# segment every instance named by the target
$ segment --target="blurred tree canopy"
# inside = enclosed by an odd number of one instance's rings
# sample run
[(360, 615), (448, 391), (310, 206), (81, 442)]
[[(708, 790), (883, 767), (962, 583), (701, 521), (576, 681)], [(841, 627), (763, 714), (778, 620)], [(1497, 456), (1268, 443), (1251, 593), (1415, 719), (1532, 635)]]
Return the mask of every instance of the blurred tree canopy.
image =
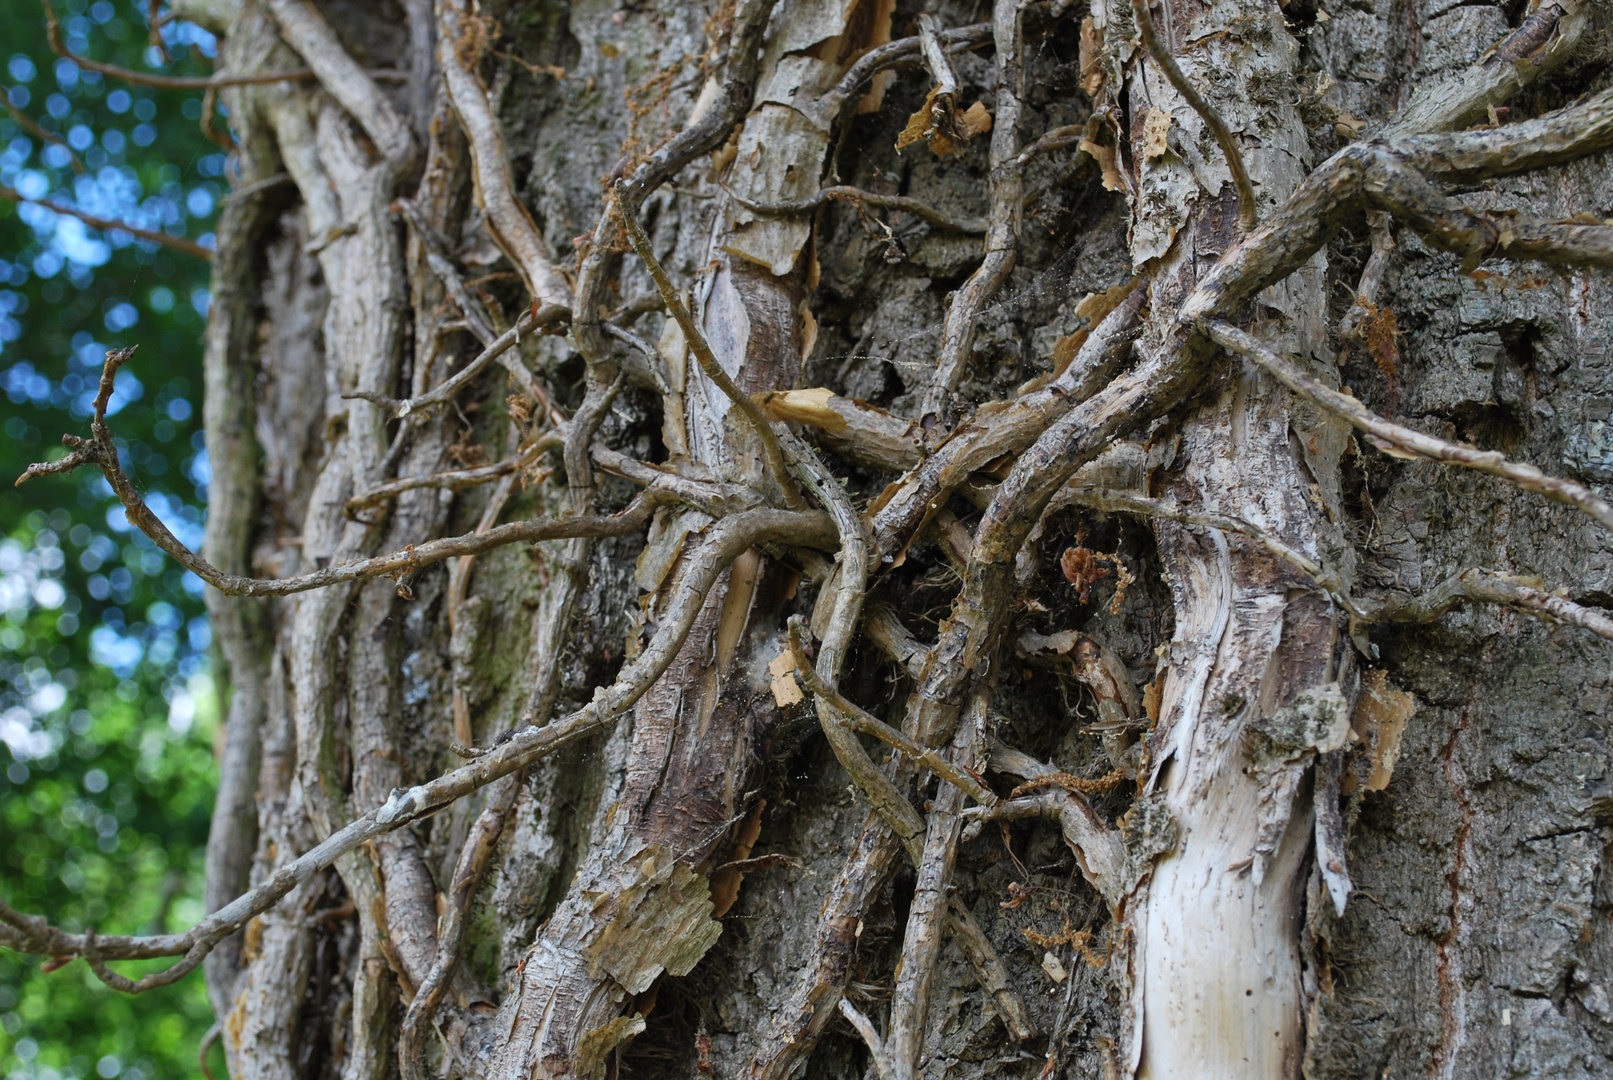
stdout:
[[(56, 212), (52, 205), (211, 247), (211, 224), (225, 191), (226, 149), (202, 131), (203, 94), (157, 89), (87, 71), (51, 50), (41, 0), (0, 0), (0, 80), (0, 319), (0, 499), (0, 896), (69, 929), (131, 933), (181, 929), (201, 916), (202, 853), (216, 779), (213, 753), (217, 708), (209, 670), (210, 637), (198, 582), (129, 528), (105, 481), (92, 471), (10, 486), (29, 462), (59, 455), (62, 432), (84, 433), (104, 351), (139, 343), (138, 357), (119, 374), (111, 408), (131, 476), (178, 537), (199, 544), (208, 470), (200, 423), (202, 333), (208, 304), (208, 262), (183, 250)], [(101, 986), (80, 961), (46, 974), (30, 959), (0, 949), (0, 1076), (20, 1078), (198, 1076), (197, 1047), (212, 1021), (200, 976), (137, 998)], [(67, 0), (56, 5), (66, 50), (140, 72), (211, 75), (214, 40), (189, 23), (147, 20), (156, 3)]]

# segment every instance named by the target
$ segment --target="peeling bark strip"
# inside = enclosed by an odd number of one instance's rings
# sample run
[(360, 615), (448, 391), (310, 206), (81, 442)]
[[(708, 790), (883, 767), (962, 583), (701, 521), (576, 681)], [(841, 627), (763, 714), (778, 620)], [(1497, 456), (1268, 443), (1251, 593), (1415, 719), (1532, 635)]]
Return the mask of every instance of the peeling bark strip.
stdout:
[[(88, 432), (22, 478), (98, 468), (135, 526), (204, 582), (229, 688), (203, 920), (185, 933), (139, 937), (71, 931), (0, 904), (0, 946), (71, 960), (121, 992), (157, 991), (203, 965), (232, 1075), (243, 1079), (489, 1077), (748, 1076), (1271, 1078), (1562, 1072), (1606, 1053), (1612, 947), (1605, 875), (1607, 658), (1613, 443), (1605, 412), (1613, 225), (1607, 222), (1613, 93), (1603, 87), (1608, 13), (1578, 0), (1533, 0), (1510, 27), (1486, 4), (1321, 7), (1256, 0), (897, 6), (885, 0), (758, 0), (622, 9), (404, 0), (395, 11), (294, 0), (175, 6), (222, 37), (220, 88), (241, 146), (222, 222), (205, 356), (211, 503), (204, 551), (184, 548), (141, 497), (106, 416), (116, 371), (150, 351), (109, 353)], [(1357, 354), (1366, 320), (1396, 361)], [(160, 958), (172, 965), (131, 979), (111, 965)]]

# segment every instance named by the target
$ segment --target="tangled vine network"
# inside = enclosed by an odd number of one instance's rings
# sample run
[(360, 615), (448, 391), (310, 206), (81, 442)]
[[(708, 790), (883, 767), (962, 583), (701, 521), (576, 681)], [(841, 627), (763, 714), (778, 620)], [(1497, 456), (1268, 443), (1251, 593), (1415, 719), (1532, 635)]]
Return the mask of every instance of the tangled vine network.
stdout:
[[(1051, 819), (1117, 923), (1138, 917), (1153, 861), (1172, 846), (1172, 828), (1145, 822), (1164, 759), (1189, 750), (1166, 736), (1199, 706), (1188, 692), (1143, 706), (1094, 641), (1071, 654), (1099, 702), (1146, 729), (1145, 749), (1100, 778), (1071, 776), (989, 736), (998, 650), (1014, 613), (1016, 559), (1056, 508), (1074, 505), (1148, 520), (1185, 549), (1234, 543), (1357, 643), (1373, 622), (1429, 622), (1459, 604), (1496, 604), (1613, 640), (1613, 620), (1543, 582), (1475, 566), (1421, 593), (1361, 590), (1306, 529), (1206, 501), (1105, 482), (1105, 455), (1166, 417), (1187, 415), (1237, 371), (1394, 457), (1477, 471), (1575, 509), (1613, 533), (1613, 507), (1588, 486), (1374, 413), (1277, 331), (1269, 291), (1291, 282), (1352, 221), (1411, 232), (1473, 269), (1490, 259), (1613, 267), (1613, 225), (1469, 208), (1457, 189), (1570, 162), (1613, 147), (1613, 89), (1547, 114), (1497, 125), (1496, 110), (1570, 51), (1586, 17), (1578, 2), (1546, 0), (1469, 72), (1420, 92), (1383, 127), (1349, 143), (1283, 190), (1201, 89), (1179, 42), (1144, 0), (1093, 6), (1095, 110), (1086, 124), (1022, 132), (1026, 50), (1071, 13), (1072, 4), (995, 0), (989, 22), (950, 28), (923, 14), (913, 36), (871, 44), (814, 94), (799, 89), (775, 139), (808, 155), (897, 71), (932, 88), (902, 137), (941, 149), (990, 135), (984, 218), (966, 219), (913, 198), (827, 183), (802, 190), (731, 175), (713, 188), (788, 271), (800, 260), (811, 217), (828, 202), (909, 214), (935, 230), (982, 240), (980, 261), (952, 296), (917, 415), (905, 418), (826, 392), (773, 384), (724, 362), (717, 301), (664, 269), (640, 215), (692, 163), (723, 151), (756, 108), (770, 30), (814, 5), (777, 0), (725, 5), (711, 27), (702, 108), (663, 144), (627, 154), (605, 182), (597, 219), (562, 265), (517, 192), (494, 95), (481, 75), (494, 41), (466, 0), (404, 5), (432, 21), (426, 102), (439, 102), (438, 121), (415, 125), (380, 84), (408, 74), (367, 70), (348, 54), (316, 7), (301, 0), (264, 0), (262, 25), (231, 32), (241, 67), (194, 84), (213, 93), (263, 94), (255, 112), (288, 148), (316, 128), (321, 161), (285, 153), (285, 170), (243, 180), (243, 192), (294, 182), (310, 207), (310, 253), (374, 267), (374, 285), (355, 287), (343, 379), (347, 435), (314, 496), (328, 559), (298, 576), (259, 579), (187, 548), (161, 523), (125, 472), (107, 410), (117, 370), (138, 357), (133, 347), (108, 353), (88, 437), (65, 435), (66, 455), (31, 467), (17, 482), (89, 467), (104, 475), (135, 528), (224, 597), (310, 596), (295, 611), (310, 652), (286, 658), (301, 701), (323, 692), (315, 661), (359, 583), (384, 577), (406, 601), (426, 568), (448, 562), (450, 618), (459, 617), (475, 558), (505, 545), (561, 542), (539, 645), (549, 651), (520, 724), (475, 743), (471, 704), (458, 689), (445, 728), (460, 765), (418, 784), (381, 765), (349, 784), (329, 772), (318, 751), (331, 719), (299, 720), (299, 781), (320, 836), (185, 932), (131, 937), (67, 932), (0, 903), (0, 944), (63, 963), (80, 957), (106, 985), (133, 994), (173, 983), (325, 870), (337, 868), (405, 993), (397, 1060), (406, 1080), (428, 1076), (433, 1031), (470, 1075), (590, 1073), (644, 1022), (623, 1005), (662, 971), (686, 972), (710, 945), (716, 877), (744, 873), (745, 857), (708, 865), (723, 814), (678, 841), (614, 839), (591, 867), (587, 895), (616, 897), (606, 908), (568, 901), (549, 923), (497, 1032), (450, 1002), (475, 899), (526, 769), (632, 713), (645, 731), (690, 723), (655, 696), (685, 677), (692, 637), (721, 635), (709, 600), (761, 557), (799, 568), (819, 589), (812, 620), (792, 619), (772, 667), (779, 702), (811, 700), (824, 737), (872, 813), (818, 916), (817, 945), (752, 1054), (747, 1076), (783, 1080), (837, 1016), (857, 1029), (881, 1078), (908, 1080), (924, 1062), (930, 992), (944, 935), (956, 940), (1012, 1035), (1028, 1040), (1035, 1028), (998, 955), (949, 886), (960, 842), (989, 823)], [(1032, 161), (1076, 149), (1116, 169), (1116, 95), (1129, 70), (1180, 103), (1167, 122), (1200, 125), (1199, 150), (1227, 182), (1176, 228), (1215, 239), (1186, 262), (1163, 254), (1112, 296), (1060, 368), (1012, 398), (964, 407), (976, 328), (1015, 268)], [(598, 540), (633, 537), (674, 514), (689, 522), (653, 603), (653, 633), (581, 707), (559, 716), (561, 655)], [(439, 419), (498, 365), (527, 403), (503, 461), (408, 475)], [(884, 1031), (844, 993), (860, 913), (904, 858), (916, 876)], [(527, 293), (513, 322), (479, 299), (441, 233), (449, 176), (466, 167), (487, 229)], [(941, 532), (961, 584), (932, 641), (922, 640), (871, 594), (920, 537)], [(627, 386), (661, 397), (667, 417), (705, 416), (706, 434), (653, 463), (606, 442), (604, 418)], [(848, 654), (859, 637), (883, 650), (913, 685), (901, 726), (876, 719), (838, 689)], [(478, 529), (455, 537), (425, 530), (377, 554), (408, 516), (391, 510), (412, 492), (460, 492), (486, 485), (494, 490)], [(485, 798), (441, 895), (420, 867), (409, 826), (479, 792)], [(585, 393), (574, 409), (519, 357), (531, 335), (563, 335), (584, 361)], [(670, 321), (656, 345), (633, 330), (646, 311), (612, 309), (612, 289), (641, 263)], [(989, 49), (995, 94), (990, 115), (963, 107), (954, 57)], [(545, 464), (562, 513), (500, 523), (513, 490)], [(433, 325), (405, 328), (387, 296), (407, 277), (443, 297)], [(898, 475), (876, 501), (859, 506), (844, 484), (845, 462)], [(410, 333), (430, 354), (401, 398), (391, 356)], [(1124, 822), (1106, 822), (1092, 797), (1131, 782), (1144, 794)], [(314, 86), (338, 106), (347, 127), (311, 117), (286, 88)], [(452, 334), (469, 334), (480, 350), (448, 375), (438, 349)], [(601, 473), (638, 488), (624, 509), (600, 512)], [(618, 956), (623, 926), (661, 937), (643, 956)], [(131, 979), (110, 964), (167, 957), (174, 965)], [(946, 507), (955, 494), (974, 501), (979, 522), (966, 531)], [(1377, 246), (1359, 290), (1369, 304), (1383, 272)], [(1340, 906), (1350, 886), (1340, 860), (1323, 873)], [(354, 885), (358, 860), (373, 860), (386, 887)], [(984, 782), (987, 769), (1020, 783), (1006, 796)], [(111, 78), (150, 78), (74, 57)], [(1335, 747), (1310, 741), (1301, 769)], [(1117, 935), (1108, 962), (1135, 945)]]

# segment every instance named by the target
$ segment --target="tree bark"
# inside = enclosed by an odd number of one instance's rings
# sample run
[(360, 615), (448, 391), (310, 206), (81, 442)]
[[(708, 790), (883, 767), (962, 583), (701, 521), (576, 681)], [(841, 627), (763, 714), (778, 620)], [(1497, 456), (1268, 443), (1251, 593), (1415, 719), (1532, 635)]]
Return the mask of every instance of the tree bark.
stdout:
[[(1259, 345), (1400, 424), (1535, 465), (1599, 498), (1613, 479), (1606, 373), (1613, 298), (1600, 245), (1613, 184), (1600, 131), (1607, 16), (1593, 4), (1171, 0), (1148, 7), (1152, 45), (1130, 0), (1084, 4), (773, 0), (624, 7), (446, 0), (365, 6), (273, 0), (175, 7), (218, 34), (230, 74), (311, 67), (318, 81), (227, 88), (238, 191), (221, 218), (207, 349), (208, 561), (226, 576), (283, 579), (400, 550), (399, 570), (278, 597), (209, 595), (228, 703), (205, 894), (209, 912), (294, 872), (298, 883), (211, 951), (205, 970), (232, 1076), (246, 1078), (713, 1076), (1070, 1077), (1601, 1076), (1613, 1062), (1608, 659), (1613, 539), (1575, 506), (1396, 448), (1273, 372)], [(1475, 164), (1425, 135), (1470, 129), (1473, 155), (1567, 107), (1540, 166)], [(421, 544), (538, 517), (567, 537), (424, 562)], [(622, 225), (627, 207), (691, 319), (681, 328)], [(1422, 216), (1384, 160), (1438, 186), (1445, 218)], [(317, 845), (357, 818), (374, 831), (303, 875)], [(422, 805), (433, 777), (480, 768), (461, 798)], [(1241, 205), (1217, 116), (1247, 169), (1254, 205)], [(1421, 595), (1474, 566), (1502, 585)], [(1507, 257), (1526, 226), (1558, 268)]]

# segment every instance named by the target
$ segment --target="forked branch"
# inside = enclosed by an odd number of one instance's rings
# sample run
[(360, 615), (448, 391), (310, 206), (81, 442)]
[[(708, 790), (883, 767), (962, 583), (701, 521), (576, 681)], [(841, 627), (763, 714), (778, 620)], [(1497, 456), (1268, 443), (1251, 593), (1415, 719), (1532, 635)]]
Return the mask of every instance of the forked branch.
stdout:
[(767, 419), (755, 402), (741, 391), (717, 359), (708, 342), (656, 257), (634, 211), (629, 184), (618, 179), (613, 190), (629, 240), (651, 275), (670, 314), (677, 323), (702, 370), (744, 416), (757, 435), (771, 475), (782, 491), (787, 506), (795, 510), (805, 509), (806, 504), (792, 478), (777, 436)]
[(1421, 623), (1431, 622), (1458, 605), (1469, 601), (1498, 604), (1516, 609), (1536, 617), (1579, 627), (1613, 642), (1613, 618), (1547, 590), (1538, 579), (1520, 577), (1480, 568), (1471, 568), (1451, 577), (1433, 589), (1413, 597), (1389, 599), (1373, 613), (1373, 621)]
[(626, 536), (645, 526), (656, 507), (677, 498), (677, 477), (651, 477), (650, 486), (618, 514), (539, 519), (508, 523), (482, 532), (440, 539), (388, 553), (284, 579), (261, 579), (226, 573), (181, 543), (151, 509), (122, 469), (112, 433), (105, 420), (106, 407), (113, 392), (116, 372), (134, 353), (136, 346), (108, 352), (93, 410), (91, 439), (64, 434), (63, 442), (74, 449), (58, 461), (34, 464), (16, 481), (18, 485), (42, 475), (67, 473), (88, 464), (100, 469), (124, 507), (128, 520), (175, 560), (222, 593), (238, 596), (275, 596), (292, 594), (355, 580), (381, 576), (404, 577), (434, 563), (457, 556), (474, 555), (513, 543), (580, 537)]
[(525, 205), (517, 198), (502, 131), (483, 85), (466, 62), (477, 56), (466, 14), (455, 0), (442, 0), (437, 6), (438, 28), (438, 58), (451, 105), (467, 136), (471, 154), (476, 194), (484, 209), (491, 236), (517, 268), (534, 300), (535, 313), (569, 314), (572, 299), (571, 288), (554, 263), (540, 233)]
[(1510, 461), (1498, 451), (1486, 451), (1441, 439), (1384, 419), (1352, 397), (1323, 385), (1297, 366), (1249, 334), (1217, 319), (1204, 323), (1205, 332), (1218, 343), (1257, 363), (1290, 389), (1360, 429), (1392, 456), (1421, 458), (1456, 465), (1497, 476), (1522, 488), (1573, 506), (1592, 516), (1605, 528), (1613, 532), (1613, 507), (1584, 485), (1548, 475), (1532, 465)]

